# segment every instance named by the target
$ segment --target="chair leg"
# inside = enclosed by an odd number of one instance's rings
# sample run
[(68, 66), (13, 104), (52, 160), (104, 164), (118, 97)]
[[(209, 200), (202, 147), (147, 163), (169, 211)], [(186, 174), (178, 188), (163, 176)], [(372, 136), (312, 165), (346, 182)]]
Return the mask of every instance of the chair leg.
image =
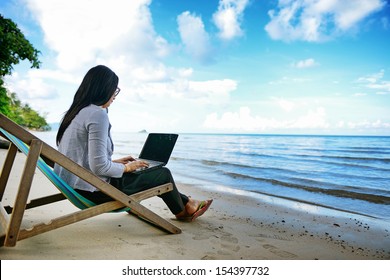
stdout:
[(19, 232), (23, 217), (28, 197), (31, 187), (34, 174), (36, 169), (37, 161), (39, 157), (42, 147), (42, 141), (35, 139), (33, 139), (31, 143), (30, 150), (26, 160), (24, 169), (16, 198), (13, 211), (12, 213), (4, 243), (5, 246), (15, 246), (18, 239)]
[(0, 201), (2, 200), (5, 190), (14, 161), (17, 152), (17, 148), (14, 144), (10, 143), (12, 144), (9, 147), (7, 155), (5, 160), (4, 163), (0, 177)]

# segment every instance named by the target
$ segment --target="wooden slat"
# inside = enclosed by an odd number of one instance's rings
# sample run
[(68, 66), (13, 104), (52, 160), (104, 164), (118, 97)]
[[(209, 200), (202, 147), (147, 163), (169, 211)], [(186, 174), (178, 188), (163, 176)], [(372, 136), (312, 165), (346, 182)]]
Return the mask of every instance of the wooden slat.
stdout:
[(99, 215), (103, 213), (109, 212), (123, 207), (123, 204), (117, 201), (112, 201), (89, 208), (82, 210), (78, 211), (74, 213), (62, 216), (58, 218), (51, 220), (48, 224), (42, 223), (34, 225), (31, 229), (25, 229), (20, 231), (18, 238), (18, 240), (21, 240), (49, 231), (68, 225)]
[(162, 194), (173, 190), (173, 186), (172, 183), (169, 183), (162, 185), (143, 191), (136, 193), (130, 196), (136, 201), (141, 201), (146, 199), (149, 198), (160, 195)]
[[(58, 193), (58, 194), (51, 195), (35, 199), (33, 199), (27, 204), (25, 208), (26, 210), (29, 209), (45, 205), (49, 204), (63, 200), (67, 199), (62, 193)], [(7, 213), (11, 213), (13, 209), (13, 207), (9, 206), (4, 206), (5, 209)]]
[(65, 200), (66, 198), (62, 193), (58, 193), (56, 194), (55, 194), (39, 198), (35, 199), (33, 199), (26, 205), (26, 209), (29, 209), (49, 204), (60, 201)]
[(20, 127), (20, 126), (6, 117), (4, 115), (0, 114), (0, 127), (4, 128), (4, 129), (12, 134), (18, 138), (22, 141), (29, 145), (31, 144), (31, 140), (34, 139), (38, 139), (34, 135)]
[(5, 190), (9, 177), (15, 158), (17, 151), (17, 147), (13, 144), (11, 143), (9, 147), (7, 155), (3, 165), (2, 171), (0, 177), (0, 201), (2, 200)]
[(39, 157), (42, 146), (42, 141), (33, 139), (31, 143), (30, 149), (27, 158), (18, 191), (13, 211), (11, 217), (5, 241), (5, 246), (15, 246), (18, 236), (25, 209), (26, 204), (30, 190), (38, 159)]

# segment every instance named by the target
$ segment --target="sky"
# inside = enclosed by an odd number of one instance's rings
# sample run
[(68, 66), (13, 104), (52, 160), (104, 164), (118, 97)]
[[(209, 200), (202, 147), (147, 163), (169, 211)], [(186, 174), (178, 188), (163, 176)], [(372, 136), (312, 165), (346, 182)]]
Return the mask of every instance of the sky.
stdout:
[(101, 64), (108, 66), (119, 76), (120, 93), (109, 109), (109, 116), (114, 132), (136, 132), (144, 129), (150, 132), (292, 134), (350, 135), (390, 135), (390, 2), (381, 0), (179, 0), (1, 0), (0, 13), (15, 22), (35, 48), (40, 50), (41, 69), (31, 69), (29, 62), (23, 62), (14, 67), (13, 75), (5, 77), (7, 88), (18, 95), (19, 99), (46, 116), (48, 123), (58, 123), (69, 107), (85, 73), (92, 67)]

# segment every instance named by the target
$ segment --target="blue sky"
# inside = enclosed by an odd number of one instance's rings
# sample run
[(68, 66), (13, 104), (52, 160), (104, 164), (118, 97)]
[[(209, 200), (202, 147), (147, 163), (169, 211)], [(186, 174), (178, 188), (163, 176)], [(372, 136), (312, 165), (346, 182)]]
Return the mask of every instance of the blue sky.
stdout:
[(274, 0), (270, 1), (250, 0), (132, 0), (95, 1), (79, 0), (8, 0), (0, 2), (0, 13), (16, 22), (27, 38), (41, 53), (42, 67), (38, 70), (29, 68), (29, 64), (25, 62), (15, 67), (13, 75), (6, 78), (8, 88), (17, 93), (20, 99), (46, 115), (49, 122), (58, 122), (70, 105), (74, 94), (86, 71), (97, 64), (107, 65), (119, 75), (121, 92), (110, 109), (109, 114), (114, 131), (137, 131), (144, 129), (152, 131), (234, 133), (338, 134), (349, 135), (390, 135), (390, 4), (383, 0)]

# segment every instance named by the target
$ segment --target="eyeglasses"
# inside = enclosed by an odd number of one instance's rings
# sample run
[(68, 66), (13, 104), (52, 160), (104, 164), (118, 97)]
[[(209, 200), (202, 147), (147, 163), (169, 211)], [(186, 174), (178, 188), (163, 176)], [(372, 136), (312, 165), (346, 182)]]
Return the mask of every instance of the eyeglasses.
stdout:
[(117, 88), (114, 93), (115, 98), (118, 94), (119, 94), (121, 89), (118, 87)]

